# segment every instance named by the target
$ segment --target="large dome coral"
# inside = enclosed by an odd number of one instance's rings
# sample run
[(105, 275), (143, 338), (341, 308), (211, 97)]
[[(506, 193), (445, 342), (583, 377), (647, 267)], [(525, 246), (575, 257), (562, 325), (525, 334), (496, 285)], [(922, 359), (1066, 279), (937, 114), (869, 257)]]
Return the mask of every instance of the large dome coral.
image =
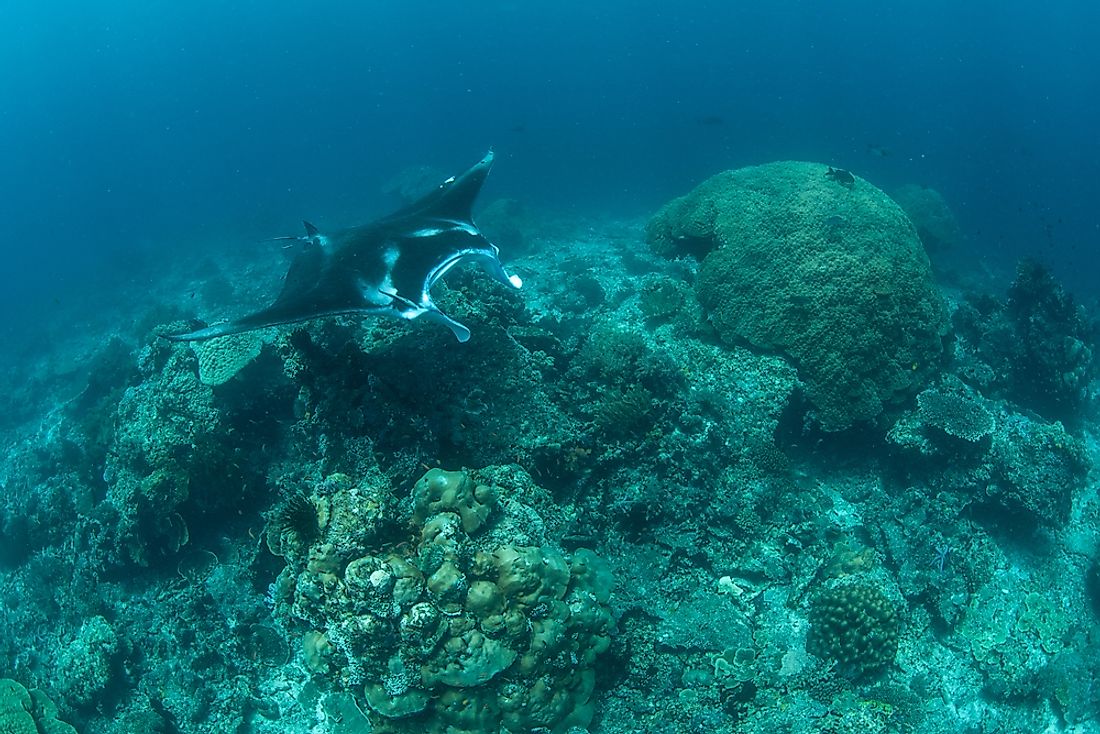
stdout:
[(795, 362), (822, 427), (838, 431), (878, 415), (886, 404), (898, 402), (920, 389), (939, 366), (948, 322), (944, 302), (933, 283), (928, 259), (914, 228), (902, 210), (880, 190), (856, 176), (853, 181), (836, 180), (825, 165), (802, 162), (777, 162), (718, 174), (661, 209), (647, 225), (647, 238), (656, 251), (666, 255), (690, 254), (703, 258), (696, 283), (696, 293), (724, 342), (746, 341), (759, 348), (780, 352)]

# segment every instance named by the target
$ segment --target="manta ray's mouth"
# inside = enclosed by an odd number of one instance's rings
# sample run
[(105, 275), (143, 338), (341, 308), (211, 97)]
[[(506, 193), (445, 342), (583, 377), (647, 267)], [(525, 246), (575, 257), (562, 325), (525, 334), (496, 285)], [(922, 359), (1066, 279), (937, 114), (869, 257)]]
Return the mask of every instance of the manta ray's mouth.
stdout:
[(508, 273), (499, 259), (499, 251), (494, 245), (490, 245), (490, 249), (465, 249), (457, 251), (441, 262), (427, 274), (423, 286), (422, 299), (427, 298), (430, 304), (430, 289), (454, 267), (467, 261), (479, 264), (485, 272), (499, 282), (517, 289), (521, 289), (524, 281), (517, 275)]

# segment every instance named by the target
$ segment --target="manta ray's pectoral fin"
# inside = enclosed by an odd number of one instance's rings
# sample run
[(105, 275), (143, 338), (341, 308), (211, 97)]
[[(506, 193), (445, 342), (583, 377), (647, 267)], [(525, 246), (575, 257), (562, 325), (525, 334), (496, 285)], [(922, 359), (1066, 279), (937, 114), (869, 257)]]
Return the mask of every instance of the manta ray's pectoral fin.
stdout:
[(459, 342), (467, 342), (471, 337), (471, 332), (469, 328), (449, 317), (441, 311), (437, 309), (428, 309), (421, 315), (428, 320), (443, 325), (449, 328)]
[(277, 299), (268, 307), (237, 319), (185, 333), (162, 335), (167, 339), (175, 341), (200, 341), (267, 327), (303, 321), (320, 316), (359, 311), (363, 305), (361, 297), (354, 289), (348, 288), (343, 280), (326, 278), (326, 253), (315, 237), (293, 238), (301, 247), (284, 278), (283, 287)]
[(284, 324), (296, 323), (322, 317), (352, 314), (392, 317), (410, 321), (422, 317), (449, 328), (461, 343), (471, 339), (470, 329), (444, 314), (432, 301), (431, 289), (453, 266), (466, 261), (478, 263), (492, 278), (514, 289), (522, 288), (522, 280), (503, 266), (497, 249), (478, 228), (471, 217), (472, 206), (492, 166), (493, 155), (491, 151), (475, 165), (440, 184), (435, 190), (390, 216), (359, 226), (324, 235), (310, 221), (303, 221), (304, 236), (277, 238), (295, 251), (278, 296), (270, 306), (235, 320), (164, 337), (177, 341), (196, 341)]
[(397, 221), (401, 220), (420, 221), (432, 220), (463, 224), (473, 229), (471, 214), (473, 205), (490, 170), (494, 159), (493, 151), (489, 151), (481, 160), (459, 175), (450, 177), (436, 188), (416, 201), (381, 221)]

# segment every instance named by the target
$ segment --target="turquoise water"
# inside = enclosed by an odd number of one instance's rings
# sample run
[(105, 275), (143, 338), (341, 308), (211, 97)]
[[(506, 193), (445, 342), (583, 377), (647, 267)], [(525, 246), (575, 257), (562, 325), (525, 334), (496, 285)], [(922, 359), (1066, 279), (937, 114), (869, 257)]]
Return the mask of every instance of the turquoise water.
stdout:
[[(721, 4), (483, 4), (474, 9), (426, 2), (387, 6), (58, 5), (4, 11), (10, 42), (3, 44), (5, 277), (0, 410), (0, 729), (51, 732), (706, 732), (1095, 731), (1097, 666), (1096, 319), (1097, 53), (1088, 34), (1096, 14), (1075, 4), (974, 6), (783, 3), (735, 10)], [(495, 159), (472, 213), (430, 202), (490, 148)], [(163, 339), (255, 313), (279, 299), (282, 324), (203, 342)], [(431, 269), (473, 247), (482, 266), (460, 264), (435, 283)], [(411, 204), (403, 224), (354, 230)]]

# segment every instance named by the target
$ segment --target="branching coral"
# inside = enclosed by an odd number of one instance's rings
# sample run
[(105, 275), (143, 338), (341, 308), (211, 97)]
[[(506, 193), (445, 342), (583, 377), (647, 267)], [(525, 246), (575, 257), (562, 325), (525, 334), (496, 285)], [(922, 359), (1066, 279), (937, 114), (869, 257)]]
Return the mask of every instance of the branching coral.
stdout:
[(920, 393), (917, 398), (919, 408), (918, 415), (926, 425), (937, 429), (948, 436), (972, 443), (976, 443), (992, 434), (996, 424), (993, 414), (977, 400), (958, 391), (945, 390), (938, 388), (930, 388)]
[(857, 678), (878, 673), (893, 662), (898, 649), (899, 619), (893, 604), (877, 587), (862, 581), (832, 587), (820, 593), (813, 601), (810, 618), (811, 630), (808, 640), (808, 649), (816, 655), (836, 662), (841, 673)]

